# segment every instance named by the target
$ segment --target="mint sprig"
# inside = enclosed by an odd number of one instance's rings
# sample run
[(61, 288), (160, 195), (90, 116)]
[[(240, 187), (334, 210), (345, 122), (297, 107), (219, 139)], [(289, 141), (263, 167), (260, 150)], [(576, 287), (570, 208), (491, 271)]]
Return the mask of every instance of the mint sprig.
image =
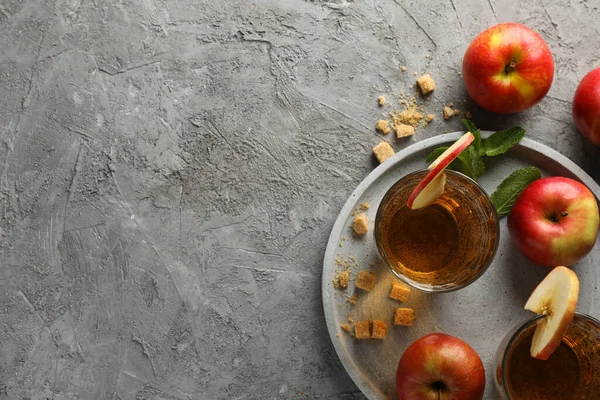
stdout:
[[(449, 167), (453, 169), (457, 169), (474, 180), (477, 180), (485, 171), (485, 166), (483, 160), (483, 156), (492, 157), (502, 154), (520, 141), (525, 136), (525, 130), (519, 127), (515, 127), (505, 130), (495, 132), (486, 139), (482, 138), (481, 131), (475, 126), (473, 122), (467, 119), (463, 119), (463, 123), (469, 132), (474, 135), (474, 140), (458, 157), (458, 162), (453, 162)], [(440, 156), (447, 147), (440, 147), (433, 150), (427, 157), (428, 163)]]
[(489, 136), (484, 142), (482, 147), (486, 156), (490, 157), (502, 154), (506, 152), (510, 148), (519, 142), (525, 136), (525, 131), (519, 127), (515, 127), (505, 130), (496, 132)]
[(531, 166), (527, 167), (521, 168), (510, 174), (497, 188), (495, 192), (491, 195), (491, 199), (497, 211), (498, 216), (501, 217), (508, 214), (519, 194), (530, 184), (541, 177), (541, 172), (538, 168)]
[(459, 165), (459, 169), (466, 175), (470, 177), (474, 180), (477, 180), (485, 171), (485, 167), (481, 158), (478, 154), (478, 150), (470, 144), (467, 148), (458, 155)]
[(430, 163), (437, 159), (443, 152), (447, 150), (449, 146), (442, 146), (444, 147), (439, 147), (435, 149), (427, 155), (426, 159), (426, 163)]
[(473, 146), (477, 151), (478, 156), (482, 156), (484, 154), (482, 146), (482, 136), (481, 132), (470, 119), (466, 119), (461, 120), (467, 129), (467, 131), (471, 132), (474, 136), (474, 140), (472, 144)]

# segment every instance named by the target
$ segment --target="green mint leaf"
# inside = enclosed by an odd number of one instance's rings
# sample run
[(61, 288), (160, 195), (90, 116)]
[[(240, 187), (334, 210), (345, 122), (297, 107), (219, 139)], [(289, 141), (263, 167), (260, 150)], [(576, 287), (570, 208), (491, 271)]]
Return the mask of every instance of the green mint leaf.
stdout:
[(448, 146), (443, 146), (445, 147), (439, 147), (435, 149), (427, 156), (426, 161), (428, 164), (432, 162), (440, 156), (444, 151), (448, 149)]
[(519, 127), (514, 127), (509, 129), (495, 132), (483, 141), (483, 151), (486, 156), (494, 156), (505, 153), (510, 148), (519, 142), (525, 136), (525, 130)]
[(531, 167), (520, 168), (509, 175), (497, 188), (491, 196), (491, 199), (497, 211), (498, 216), (501, 217), (508, 214), (519, 194), (530, 184), (541, 177), (541, 172), (537, 167), (529, 166)]
[(458, 155), (459, 165), (459, 170), (463, 173), (471, 178), (471, 179), (476, 180), (484, 173), (485, 167), (474, 146), (471, 144), (463, 151)]
[(463, 119), (462, 121), (467, 130), (473, 134), (474, 138), (473, 144), (478, 155), (481, 156), (485, 154), (482, 145), (482, 136), (481, 132), (470, 119)]

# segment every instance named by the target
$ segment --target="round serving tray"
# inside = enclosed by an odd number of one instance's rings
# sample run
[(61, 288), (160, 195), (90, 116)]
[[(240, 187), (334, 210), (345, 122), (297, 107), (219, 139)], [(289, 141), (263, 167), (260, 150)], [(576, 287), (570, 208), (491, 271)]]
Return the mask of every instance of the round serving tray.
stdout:
[[(386, 191), (403, 175), (426, 167), (425, 157), (432, 149), (456, 141), (464, 132), (452, 132), (418, 142), (399, 152), (375, 169), (359, 184), (343, 207), (331, 232), (324, 259), (322, 283), (322, 294), (327, 327), (338, 356), (353, 381), (369, 399), (395, 399), (395, 374), (398, 361), (405, 349), (415, 340), (431, 332), (446, 332), (466, 340), (480, 355), (484, 363), (487, 379), (484, 399), (500, 399), (493, 384), (494, 359), (497, 348), (503, 336), (515, 325), (533, 316), (522, 308), (530, 293), (549, 271), (528, 261), (511, 243), (506, 226), (506, 218), (501, 219), (501, 234), (499, 247), (493, 263), (481, 278), (466, 288), (450, 293), (428, 294), (413, 289), (406, 304), (388, 298), (391, 283), (395, 278), (378, 260), (373, 233), (373, 223), (378, 205)], [(532, 165), (539, 167), (544, 176), (564, 176), (583, 181), (600, 200), (600, 188), (593, 179), (574, 163), (553, 149), (528, 139), (523, 139), (520, 143), (503, 155), (486, 159), (486, 172), (478, 181), (490, 195), (504, 178), (517, 168)], [(600, 318), (600, 293), (597, 288), (599, 280), (600, 247), (595, 246), (593, 251), (572, 267), (580, 279), (580, 295), (578, 311)], [(389, 327), (385, 340), (358, 340), (341, 328), (341, 324), (368, 319), (383, 319)], [(370, 208), (366, 212), (370, 222), (369, 232), (361, 237), (352, 234), (353, 213), (364, 203), (370, 203)], [(362, 269), (370, 270), (377, 275), (377, 284), (369, 293), (354, 288), (355, 275)], [(415, 319), (412, 327), (392, 325), (394, 309), (398, 307), (414, 308)], [(333, 282), (336, 274), (345, 268), (349, 269), (351, 278), (349, 287), (345, 290), (335, 289)], [(355, 302), (350, 301), (353, 294), (358, 294)], [(492, 133), (484, 131), (484, 137)]]

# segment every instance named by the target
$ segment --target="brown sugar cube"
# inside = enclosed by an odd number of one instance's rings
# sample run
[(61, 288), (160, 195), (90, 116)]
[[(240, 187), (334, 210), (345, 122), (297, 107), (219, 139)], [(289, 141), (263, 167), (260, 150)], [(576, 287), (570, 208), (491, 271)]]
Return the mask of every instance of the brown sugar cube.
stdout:
[(359, 321), (354, 324), (354, 335), (356, 339), (369, 339), (371, 336), (371, 321), (365, 320), (367, 321)]
[(343, 330), (349, 333), (351, 332), (351, 328), (349, 324), (342, 324), (341, 327)]
[(379, 163), (382, 163), (394, 155), (395, 153), (389, 143), (383, 141), (373, 148), (373, 152)]
[(391, 130), (392, 129), (388, 126), (388, 122), (385, 120), (378, 120), (376, 124), (376, 130), (384, 134), (388, 134)]
[(380, 320), (373, 320), (372, 323), (372, 331), (371, 338), (376, 339), (381, 339), (381, 340), (385, 339), (387, 331), (387, 326), (385, 322)]
[(407, 285), (401, 283), (394, 282), (392, 285), (389, 295), (390, 298), (404, 302), (407, 300), (411, 290)]
[(362, 235), (366, 234), (368, 231), (368, 219), (365, 213), (360, 213), (354, 217), (353, 226), (355, 233)]
[(360, 270), (358, 274), (356, 282), (356, 287), (366, 291), (370, 291), (374, 286), (376, 282), (376, 276), (372, 273), (368, 271), (364, 270)]
[(411, 326), (413, 325), (414, 313), (413, 309), (409, 308), (398, 308), (395, 310), (394, 319), (394, 325), (398, 325)]
[(431, 76), (428, 74), (424, 74), (426, 75), (423, 75), (417, 79), (417, 83), (423, 95), (427, 94), (431, 92), (435, 89), (435, 83)]
[(379, 96), (378, 99), (378, 103), (381, 107), (382, 106), (385, 104), (386, 100), (385, 96)]
[(410, 136), (414, 135), (416, 129), (412, 126), (404, 124), (398, 124), (395, 126), (396, 130), (396, 137), (399, 138)]
[(444, 105), (443, 110), (444, 119), (447, 120), (454, 116), (454, 112), (452, 108)]

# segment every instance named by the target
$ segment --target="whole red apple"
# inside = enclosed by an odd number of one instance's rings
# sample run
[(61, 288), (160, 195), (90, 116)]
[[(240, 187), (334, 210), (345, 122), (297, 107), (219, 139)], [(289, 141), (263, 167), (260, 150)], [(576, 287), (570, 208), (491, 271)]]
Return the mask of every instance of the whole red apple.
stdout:
[(587, 74), (580, 83), (575, 93), (573, 103), (572, 112), (575, 123), (580, 132), (594, 144), (600, 147), (600, 68), (596, 68)]
[(487, 110), (498, 113), (513, 113), (523, 111), (538, 103), (548, 92), (552, 84), (554, 73), (554, 64), (552, 55), (545, 41), (533, 30), (523, 25), (515, 23), (503, 23), (489, 28), (476, 37), (467, 49), (463, 59), (462, 71), (466, 88), (470, 96), (478, 105)]
[(483, 364), (479, 356), (472, 347), (459, 338), (444, 333), (432, 333), (417, 340), (408, 347), (400, 359), (397, 371), (396, 382), (397, 392), (400, 400), (478, 400), (482, 399), (485, 388), (485, 373)]
[(507, 223), (509, 232), (512, 240), (520, 251), (534, 263), (548, 267), (572, 265), (588, 253), (595, 244), (598, 233), (600, 219), (598, 205), (594, 194), (583, 184), (575, 180), (563, 177), (549, 177), (535, 180), (519, 195), (509, 213)]

